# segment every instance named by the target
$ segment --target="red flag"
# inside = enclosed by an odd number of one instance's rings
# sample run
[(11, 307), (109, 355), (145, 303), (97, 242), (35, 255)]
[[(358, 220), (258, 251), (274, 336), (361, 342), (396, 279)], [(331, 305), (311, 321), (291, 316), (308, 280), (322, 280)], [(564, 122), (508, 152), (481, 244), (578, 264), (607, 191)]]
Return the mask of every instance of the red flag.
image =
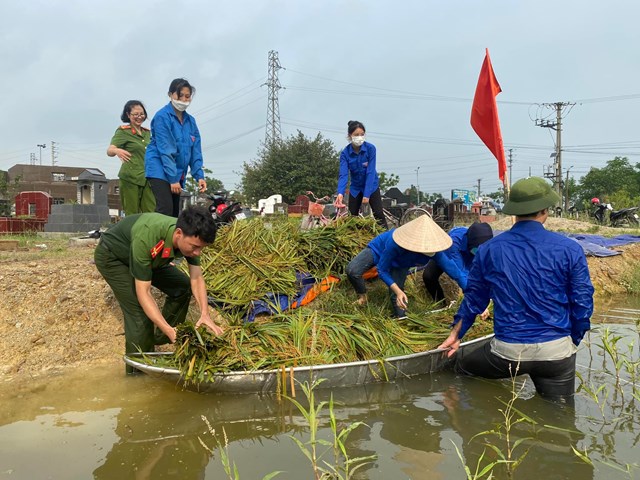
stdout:
[(505, 179), (506, 165), (506, 161), (497, 108), (496, 97), (501, 91), (500, 85), (496, 79), (490, 60), (488, 49), (486, 49), (486, 55), (480, 73), (472, 107), (471, 118), (470, 124), (476, 133), (494, 155), (498, 161), (499, 178), (504, 184)]

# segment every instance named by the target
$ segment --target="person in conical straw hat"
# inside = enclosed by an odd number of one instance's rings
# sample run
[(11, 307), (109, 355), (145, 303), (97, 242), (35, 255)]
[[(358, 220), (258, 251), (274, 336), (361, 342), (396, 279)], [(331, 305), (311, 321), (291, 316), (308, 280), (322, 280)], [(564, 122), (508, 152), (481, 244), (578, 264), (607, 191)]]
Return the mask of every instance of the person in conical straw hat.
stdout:
[[(435, 254), (449, 248), (452, 244), (452, 240), (446, 232), (434, 222), (430, 215), (423, 215), (400, 227), (381, 234), (376, 237), (347, 265), (346, 270), (348, 278), (358, 295), (358, 304), (363, 305), (367, 302), (364, 274), (373, 267), (377, 267), (378, 275), (385, 283), (389, 287), (393, 312), (397, 318), (406, 318), (406, 312), (408, 299), (404, 291), (404, 286), (409, 268), (427, 264)], [(447, 266), (444, 271), (449, 273)]]

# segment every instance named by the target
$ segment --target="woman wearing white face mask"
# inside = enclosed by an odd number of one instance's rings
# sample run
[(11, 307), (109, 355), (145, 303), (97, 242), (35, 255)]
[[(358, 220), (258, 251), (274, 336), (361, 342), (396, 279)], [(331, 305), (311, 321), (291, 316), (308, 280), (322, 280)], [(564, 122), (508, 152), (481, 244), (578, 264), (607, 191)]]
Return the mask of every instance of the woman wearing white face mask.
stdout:
[(186, 112), (196, 89), (186, 79), (178, 78), (171, 82), (168, 94), (170, 102), (156, 113), (151, 123), (151, 141), (145, 155), (145, 173), (156, 199), (156, 212), (171, 216), (178, 217), (180, 196), (185, 183), (188, 170), (197, 182), (200, 192), (204, 192), (207, 188), (204, 176), (200, 134), (194, 118)]
[(376, 219), (383, 228), (387, 228), (386, 221), (384, 216), (378, 176), (376, 169), (376, 149), (374, 145), (364, 140), (366, 131), (364, 125), (358, 121), (348, 121), (348, 136), (350, 143), (341, 151), (337, 196), (335, 203), (335, 207), (344, 207), (343, 200), (349, 176), (350, 180), (348, 206), (351, 215), (358, 215), (362, 204), (369, 204)]

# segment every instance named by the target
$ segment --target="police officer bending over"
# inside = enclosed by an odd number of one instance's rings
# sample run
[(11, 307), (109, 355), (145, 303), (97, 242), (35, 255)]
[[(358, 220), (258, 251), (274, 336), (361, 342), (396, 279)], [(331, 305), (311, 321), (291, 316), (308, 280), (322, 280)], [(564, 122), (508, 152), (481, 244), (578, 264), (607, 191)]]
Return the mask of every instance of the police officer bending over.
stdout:
[[(209, 314), (206, 288), (200, 266), (200, 255), (204, 247), (213, 243), (216, 235), (216, 226), (211, 216), (204, 207), (191, 206), (181, 212), (177, 219), (157, 213), (145, 213), (128, 216), (105, 232), (95, 251), (96, 266), (111, 288), (123, 312), (124, 320), (126, 353), (154, 351), (154, 345), (176, 342), (175, 326), (185, 321), (192, 292), (201, 312), (195, 327), (205, 325), (218, 336), (224, 330), (214, 323)], [(152, 284), (167, 295), (161, 312), (151, 293)], [(175, 258), (186, 258), (189, 270), (188, 277), (172, 264)], [(133, 369), (127, 365), (127, 373), (132, 373)]]

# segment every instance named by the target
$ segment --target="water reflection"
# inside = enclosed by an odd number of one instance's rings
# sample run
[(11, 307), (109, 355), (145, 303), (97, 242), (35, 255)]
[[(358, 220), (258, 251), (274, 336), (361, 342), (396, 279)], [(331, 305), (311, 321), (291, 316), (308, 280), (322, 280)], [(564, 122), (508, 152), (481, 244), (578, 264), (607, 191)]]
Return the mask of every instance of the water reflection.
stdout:
[[(306, 421), (293, 405), (270, 396), (248, 395), (204, 395), (181, 391), (172, 385), (148, 377), (122, 377), (120, 364), (104, 369), (82, 370), (59, 377), (0, 385), (0, 479), (67, 478), (124, 479), (185, 479), (224, 478), (219, 453), (209, 456), (197, 437), (214, 446), (200, 415), (207, 416), (222, 439), (222, 427), (226, 431), (231, 459), (236, 462), (242, 479), (257, 479), (274, 470), (287, 470), (277, 478), (288, 479), (313, 478), (309, 464), (288, 435), (308, 441)], [(394, 383), (334, 390), (335, 412), (342, 427), (361, 420), (369, 426), (353, 430), (348, 445), (350, 457), (378, 455), (376, 462), (357, 478), (378, 479), (465, 478), (464, 469), (454, 447), (455, 443), (472, 471), (484, 450), (486, 462), (499, 456), (486, 444), (490, 444), (506, 454), (505, 439), (485, 432), (505, 423), (500, 411), (511, 397), (511, 382), (462, 377), (446, 372)], [(550, 404), (536, 395), (531, 383), (525, 383), (522, 397), (514, 405), (527, 419), (511, 429), (511, 442), (526, 438), (515, 451), (515, 459), (527, 454), (515, 471), (514, 479), (582, 479), (627, 478), (633, 475), (640, 435), (640, 417), (631, 382), (615, 388), (615, 366), (602, 347), (601, 331), (593, 333), (579, 353), (578, 368), (588, 386), (607, 385), (607, 398), (601, 389), (599, 399), (607, 404), (604, 409), (582, 390), (577, 396), (575, 409)], [(611, 326), (623, 351), (632, 341), (632, 358), (638, 359), (638, 333), (633, 312), (612, 312), (611, 308), (603, 313), (631, 316), (627, 324)], [(321, 418), (319, 438), (332, 440), (326, 413)], [(571, 447), (588, 452), (596, 463), (595, 468), (577, 458)], [(498, 478), (507, 478), (504, 466), (494, 470)], [(327, 400), (330, 392), (318, 391), (318, 400)], [(325, 459), (332, 462), (331, 453)]]

